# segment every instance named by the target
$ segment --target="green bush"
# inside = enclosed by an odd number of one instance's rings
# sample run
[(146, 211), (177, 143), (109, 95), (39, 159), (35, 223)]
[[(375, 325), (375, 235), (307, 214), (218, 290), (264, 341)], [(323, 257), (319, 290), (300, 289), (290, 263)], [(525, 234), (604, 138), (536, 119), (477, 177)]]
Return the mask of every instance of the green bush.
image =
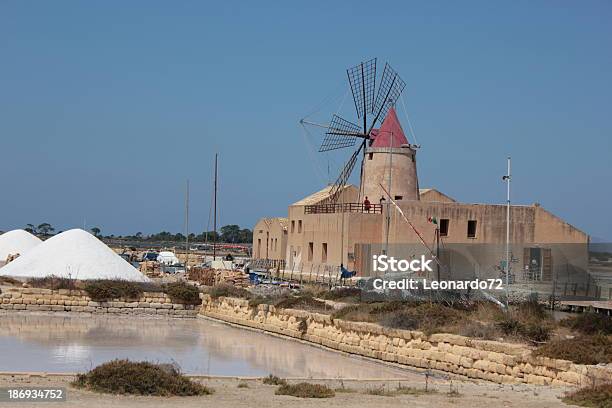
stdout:
[(182, 396), (205, 395), (212, 394), (212, 390), (198, 383), (192, 381), (183, 375), (174, 367), (167, 365), (154, 364), (147, 362), (134, 362), (127, 360), (114, 360), (103, 364), (84, 374), (79, 374), (73, 384), (75, 387), (89, 389), (94, 391), (115, 394), (125, 394), (167, 396)]
[(325, 385), (302, 382), (297, 384), (283, 384), (275, 392), (276, 395), (288, 395), (301, 398), (328, 398), (336, 396), (334, 390)]
[(197, 305), (201, 304), (200, 294), (199, 289), (194, 286), (187, 283), (181, 282), (177, 282), (173, 283), (170, 283), (164, 286), (164, 292), (171, 298), (172, 302), (176, 303), (180, 303), (193, 305)]
[(605, 364), (612, 363), (612, 337), (599, 334), (591, 336), (585, 335), (576, 337), (571, 339), (555, 340), (549, 342), (534, 350), (533, 354), (537, 356), (543, 356), (558, 359), (568, 360), (578, 364), (582, 364), (593, 365), (602, 363)]
[(565, 394), (563, 401), (570, 404), (573, 404), (585, 407), (596, 408), (612, 408), (612, 383), (606, 383), (595, 386), (591, 386), (584, 388)]
[(85, 282), (83, 288), (92, 300), (97, 301), (105, 301), (113, 299), (125, 299), (136, 300), (140, 298), (144, 292), (142, 286), (138, 283), (120, 280), (93, 280)]

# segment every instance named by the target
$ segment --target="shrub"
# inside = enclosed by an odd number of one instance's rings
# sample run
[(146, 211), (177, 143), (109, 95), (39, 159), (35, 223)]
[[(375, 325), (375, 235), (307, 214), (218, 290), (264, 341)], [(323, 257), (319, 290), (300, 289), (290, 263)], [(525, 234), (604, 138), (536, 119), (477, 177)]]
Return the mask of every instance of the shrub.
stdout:
[(573, 404), (585, 407), (600, 408), (612, 408), (612, 383), (599, 384), (601, 385), (587, 387), (565, 394), (563, 401), (567, 403)]
[(568, 317), (560, 322), (561, 325), (584, 334), (595, 334), (600, 333), (608, 335), (612, 333), (612, 317), (592, 312), (580, 314), (577, 316)]
[(137, 299), (141, 297), (144, 291), (140, 284), (132, 282), (120, 280), (92, 280), (85, 283), (83, 288), (92, 300), (97, 301), (103, 301), (120, 298), (127, 299)]
[(206, 291), (212, 298), (227, 297), (234, 297), (238, 298), (251, 299), (251, 293), (243, 288), (237, 287), (233, 285), (225, 283), (221, 283), (212, 287)]
[(180, 303), (193, 305), (197, 305), (201, 304), (200, 294), (199, 289), (194, 286), (184, 282), (173, 282), (175, 283), (170, 283), (164, 286), (164, 291), (171, 299), (175, 303)]
[(38, 288), (42, 288), (55, 290), (62, 289), (67, 289), (71, 290), (76, 288), (76, 281), (72, 279), (65, 278), (54, 276), (50, 276), (39, 278), (32, 278), (27, 280), (27, 284), (32, 287)]
[(115, 394), (126, 394), (168, 396), (182, 396), (205, 395), (211, 394), (212, 390), (198, 383), (192, 381), (183, 375), (174, 366), (154, 364), (147, 362), (134, 362), (127, 360), (114, 360), (98, 366), (87, 373), (78, 375), (73, 385), (80, 388), (84, 388), (99, 392)]
[(525, 323), (513, 318), (509, 317), (497, 323), (497, 325), (505, 335), (520, 337), (533, 342), (540, 343), (550, 339), (551, 327), (543, 322), (529, 321)]
[(237, 387), (240, 388), (249, 388), (249, 386), (247, 382), (243, 381), (242, 381), (238, 383)]
[(612, 339), (608, 336), (600, 334), (591, 336), (585, 335), (570, 339), (556, 340), (547, 343), (535, 350), (533, 354), (537, 356), (543, 356), (558, 359), (568, 360), (578, 364), (584, 364), (593, 365), (602, 363), (607, 364), (612, 362)]
[(275, 392), (276, 395), (288, 395), (301, 398), (328, 398), (336, 396), (334, 390), (325, 385), (302, 382), (297, 384), (283, 384)]
[(269, 374), (269, 376), (262, 379), (263, 384), (270, 385), (283, 385), (287, 384), (286, 380), (283, 379), (271, 374)]

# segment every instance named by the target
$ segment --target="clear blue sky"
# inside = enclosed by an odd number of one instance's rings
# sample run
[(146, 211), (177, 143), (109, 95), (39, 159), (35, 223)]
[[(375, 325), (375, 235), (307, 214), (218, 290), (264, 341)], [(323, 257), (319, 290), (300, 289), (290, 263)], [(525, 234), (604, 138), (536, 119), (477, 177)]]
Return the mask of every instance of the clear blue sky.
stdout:
[[(208, 225), (214, 151), (220, 152), (220, 222), (252, 227), (260, 216), (285, 216), (288, 204), (323, 186), (329, 158), (332, 175), (350, 151), (328, 157), (310, 151), (319, 135), (305, 139), (297, 122), (328, 95), (345, 93), (347, 67), (372, 56), (391, 63), (407, 83), (404, 99), (419, 142), (418, 168), (422, 187), (435, 187), (460, 201), (502, 203), (506, 192), (501, 180), (507, 155), (512, 154), (514, 167), (513, 198), (517, 203), (540, 204), (593, 236), (612, 239), (611, 192), (612, 160), (612, 5), (609, 1), (321, 2), (280, 2), (60, 1), (0, 1), (0, 123), (1, 157), (0, 230), (49, 221), (60, 230), (86, 223), (113, 234), (182, 230), (185, 178), (191, 179), (191, 231), (202, 231)], [(329, 106), (319, 113), (322, 121), (338, 107)]]

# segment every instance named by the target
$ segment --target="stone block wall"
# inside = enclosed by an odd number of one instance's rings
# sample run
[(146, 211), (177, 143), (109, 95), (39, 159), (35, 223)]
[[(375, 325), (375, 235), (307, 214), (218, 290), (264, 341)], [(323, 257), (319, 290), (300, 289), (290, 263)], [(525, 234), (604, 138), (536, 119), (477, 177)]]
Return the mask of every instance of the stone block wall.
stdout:
[(208, 295), (204, 295), (200, 315), (288, 336), (349, 353), (414, 367), (437, 370), (477, 379), (481, 379), (499, 383), (522, 383), (548, 385), (584, 386), (612, 379), (612, 367), (579, 365), (569, 361), (532, 356), (528, 345), (482, 340), (451, 334), (437, 334), (427, 335), (418, 331), (391, 329), (372, 323), (346, 321), (332, 318), (328, 315), (290, 309), (278, 309), (270, 305), (261, 305), (250, 307), (247, 300), (222, 297), (214, 300)]
[(125, 314), (165, 315), (175, 317), (196, 318), (198, 311), (198, 306), (175, 303), (164, 293), (152, 292), (145, 292), (141, 298), (137, 300), (115, 299), (102, 302), (92, 301), (85, 291), (61, 289), (57, 290), (34, 288), (5, 288), (0, 295), (0, 309), (8, 310), (66, 312), (108, 313)]

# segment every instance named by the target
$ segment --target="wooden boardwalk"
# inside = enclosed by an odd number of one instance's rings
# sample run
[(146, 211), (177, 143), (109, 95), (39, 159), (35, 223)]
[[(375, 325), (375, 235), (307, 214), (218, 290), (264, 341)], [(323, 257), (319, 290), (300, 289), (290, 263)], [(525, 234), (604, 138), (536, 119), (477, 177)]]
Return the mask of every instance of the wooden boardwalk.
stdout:
[(591, 308), (596, 312), (608, 315), (612, 315), (612, 301), (588, 301), (568, 300), (560, 301), (560, 305), (565, 308), (568, 308), (572, 311), (582, 312), (586, 309)]

